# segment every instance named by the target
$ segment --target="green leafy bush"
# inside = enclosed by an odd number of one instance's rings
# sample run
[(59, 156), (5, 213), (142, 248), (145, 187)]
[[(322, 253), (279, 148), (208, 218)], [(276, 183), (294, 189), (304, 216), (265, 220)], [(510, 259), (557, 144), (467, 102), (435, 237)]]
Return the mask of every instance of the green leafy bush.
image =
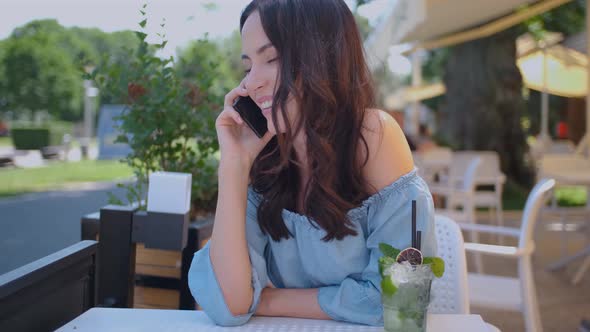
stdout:
[(36, 150), (49, 145), (50, 139), (50, 132), (48, 128), (12, 128), (11, 133), (12, 141), (14, 145), (15, 149), (22, 150)]
[[(160, 44), (148, 44), (145, 33), (137, 30), (136, 34), (140, 42), (136, 52), (129, 55), (129, 62), (126, 66), (112, 62), (106, 62), (106, 65), (97, 67), (89, 76), (103, 93), (108, 93), (127, 106), (120, 118), (120, 129), (123, 134), (117, 138), (117, 142), (128, 143), (133, 151), (124, 159), (132, 168), (138, 180), (135, 184), (121, 186), (127, 187), (127, 198), (129, 202), (142, 202), (139, 207), (144, 208), (147, 203), (146, 192), (148, 175), (154, 171), (166, 171), (192, 173), (192, 200), (194, 210), (212, 210), (217, 196), (217, 157), (218, 145), (215, 129), (215, 119), (218, 111), (222, 109), (223, 97), (211, 91), (213, 84), (218, 77), (215, 64), (204, 66), (190, 81), (182, 79), (174, 68), (174, 58), (162, 59), (155, 55), (155, 51), (163, 49), (166, 44), (165, 35)], [(139, 24), (143, 29), (147, 23), (145, 4), (141, 10), (142, 20)]]

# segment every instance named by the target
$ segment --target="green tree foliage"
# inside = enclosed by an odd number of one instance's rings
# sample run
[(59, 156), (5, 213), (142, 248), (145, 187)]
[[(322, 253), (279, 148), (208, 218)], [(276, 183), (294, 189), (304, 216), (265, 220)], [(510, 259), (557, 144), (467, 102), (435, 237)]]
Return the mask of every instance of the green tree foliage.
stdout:
[(544, 31), (560, 32), (567, 36), (580, 32), (585, 27), (586, 4), (586, 0), (575, 0), (530, 19), (524, 22), (521, 27), (523, 29), (530, 32), (538, 38), (541, 38)]
[(369, 21), (366, 17), (362, 16), (356, 12), (354, 14), (355, 20), (363, 41), (366, 40), (372, 31), (373, 30), (369, 23)]
[[(0, 105), (0, 112), (10, 110), (18, 112), (27, 110), (34, 111), (46, 110), (57, 119), (74, 121), (81, 119), (83, 91), (82, 77), (83, 67), (87, 65), (96, 65), (113, 60), (123, 63), (128, 60), (124, 55), (126, 49), (137, 49), (138, 42), (133, 33), (129, 31), (107, 34), (97, 29), (65, 28), (54, 20), (35, 20), (15, 29), (9, 38), (0, 42)], [(101, 95), (102, 102), (112, 102), (107, 95)]]
[(230, 86), (235, 87), (242, 79), (245, 75), (244, 69), (245, 69), (242, 63), (241, 56), (242, 53), (241, 36), (240, 32), (236, 29), (230, 36), (217, 42), (222, 56), (220, 60), (226, 63), (232, 80)]
[(35, 32), (34, 26), (33, 29), (17, 29), (9, 39), (3, 43), (2, 65), (4, 73), (0, 86), (2, 95), (7, 99), (3, 109), (17, 111), (37, 111), (44, 110), (63, 119), (74, 119), (79, 117), (82, 100), (82, 81), (79, 73), (76, 69), (69, 54), (60, 47), (56, 46), (63, 42), (50, 32)]
[[(224, 53), (224, 42), (215, 43), (206, 39), (202, 39), (192, 42), (184, 49), (179, 51), (178, 60), (175, 66), (180, 77), (185, 80), (201, 80), (206, 79), (211, 81), (207, 84), (211, 85), (210, 92), (216, 95), (224, 95), (230, 90), (236, 87), (244, 75), (243, 69), (235, 67), (234, 59), (240, 60), (240, 50), (238, 49), (236, 54), (235, 40), (230, 37), (225, 44), (227, 48)], [(216, 72), (215, 77), (208, 75), (212, 72)], [(240, 47), (239, 40), (236, 47)]]

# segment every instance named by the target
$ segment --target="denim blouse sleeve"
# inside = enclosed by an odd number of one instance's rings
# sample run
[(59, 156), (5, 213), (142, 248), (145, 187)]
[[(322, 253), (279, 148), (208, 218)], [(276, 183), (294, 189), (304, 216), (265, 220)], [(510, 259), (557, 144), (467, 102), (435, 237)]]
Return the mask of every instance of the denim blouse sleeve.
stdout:
[(380, 278), (378, 267), (378, 258), (382, 255), (378, 247), (381, 242), (387, 243), (397, 248), (402, 249), (411, 246), (411, 200), (417, 200), (417, 230), (422, 231), (422, 251), (425, 256), (432, 256), (436, 254), (436, 243), (434, 227), (434, 210), (432, 198), (427, 186), (421, 178), (412, 171), (383, 189), (377, 194), (372, 196), (365, 202), (367, 215), (366, 224), (366, 244), (369, 254), (368, 264), (359, 276), (349, 276), (339, 285), (323, 287), (319, 289), (318, 298), (319, 305), (325, 313), (335, 320), (345, 321), (370, 325), (383, 325)]
[[(266, 263), (264, 256), (265, 248), (268, 242), (267, 238), (262, 232), (257, 222), (257, 208), (259, 201), (257, 196), (249, 187), (248, 192), (248, 199), (246, 215), (246, 234), (252, 271), (253, 300), (247, 314), (234, 316), (228, 308), (211, 263), (208, 244), (202, 249), (195, 253), (189, 272), (188, 281), (192, 295), (205, 312), (216, 324), (224, 326), (236, 326), (241, 325), (247, 322), (256, 310), (259, 303), (261, 291), (268, 282)], [(228, 251), (225, 255), (231, 255)]]

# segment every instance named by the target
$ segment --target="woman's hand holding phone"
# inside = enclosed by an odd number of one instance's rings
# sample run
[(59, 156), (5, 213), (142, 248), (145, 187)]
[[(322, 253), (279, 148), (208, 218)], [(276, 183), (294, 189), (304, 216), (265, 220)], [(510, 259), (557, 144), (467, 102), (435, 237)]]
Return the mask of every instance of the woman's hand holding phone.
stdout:
[(225, 158), (237, 161), (244, 162), (246, 167), (250, 167), (257, 156), (271, 139), (273, 135), (268, 131), (262, 138), (258, 138), (254, 132), (249, 128), (236, 110), (232, 106), (236, 98), (240, 96), (246, 97), (248, 94), (241, 84), (232, 90), (225, 96), (224, 109), (217, 118), (216, 123), (216, 129), (220, 146), (221, 156), (222, 160)]

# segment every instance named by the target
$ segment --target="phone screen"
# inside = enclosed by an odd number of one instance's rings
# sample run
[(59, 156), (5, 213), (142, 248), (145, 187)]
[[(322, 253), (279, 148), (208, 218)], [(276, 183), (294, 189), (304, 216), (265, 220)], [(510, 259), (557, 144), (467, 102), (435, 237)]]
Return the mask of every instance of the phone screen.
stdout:
[(234, 101), (233, 107), (240, 115), (241, 117), (259, 138), (262, 138), (266, 133), (268, 131), (266, 118), (263, 115), (261, 110), (255, 102), (248, 96), (244, 97), (240, 96)]

